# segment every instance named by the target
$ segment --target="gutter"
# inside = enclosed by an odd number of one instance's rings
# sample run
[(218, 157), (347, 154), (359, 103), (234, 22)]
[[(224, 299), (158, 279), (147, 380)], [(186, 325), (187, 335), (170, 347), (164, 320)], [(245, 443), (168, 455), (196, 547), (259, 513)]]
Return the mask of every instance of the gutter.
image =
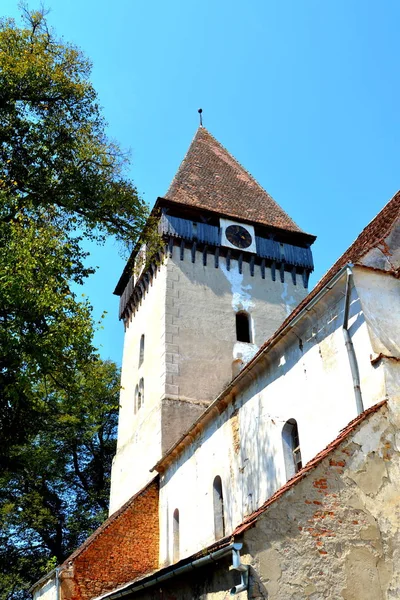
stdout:
[(192, 441), (196, 434), (194, 430), (213, 418), (213, 414), (221, 414), (221, 409), (217, 406), (223, 403), (224, 398), (245, 378), (259, 360), (264, 355), (302, 319), (307, 313), (311, 311), (320, 300), (324, 296), (336, 285), (353, 265), (352, 263), (346, 263), (322, 288), (300, 311), (297, 315), (283, 327), (281, 331), (270, 339), (265, 346), (260, 349), (250, 362), (245, 365), (241, 371), (198, 418), (192, 425), (154, 466), (150, 471), (155, 471), (162, 473), (168, 465), (164, 465), (168, 458), (177, 454), (176, 450), (185, 440)]
[(145, 578), (140, 581), (133, 582), (118, 590), (101, 595), (95, 600), (112, 600), (122, 598), (161, 583), (185, 573), (204, 566), (216, 561), (232, 552), (236, 559), (239, 551), (242, 547), (242, 543), (231, 543), (226, 547), (210, 553), (198, 559), (192, 561), (187, 564), (177, 568), (168, 568), (167, 572), (161, 575), (156, 575)]

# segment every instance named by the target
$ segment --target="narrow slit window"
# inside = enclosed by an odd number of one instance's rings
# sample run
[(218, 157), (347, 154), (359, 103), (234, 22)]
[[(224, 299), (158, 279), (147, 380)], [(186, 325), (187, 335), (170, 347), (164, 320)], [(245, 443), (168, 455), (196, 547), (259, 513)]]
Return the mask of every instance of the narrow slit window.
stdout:
[(138, 408), (142, 408), (140, 407), (144, 405), (144, 380), (142, 377), (139, 382), (139, 387), (138, 404)]
[(139, 387), (140, 386), (136, 385), (134, 397), (134, 413), (136, 414), (138, 410), (139, 406)]
[(179, 525), (180, 527), (179, 518), (179, 510), (177, 509), (176, 508), (173, 514), (173, 561), (176, 562), (179, 560), (179, 556), (180, 550), (179, 548), (180, 544), (180, 536)]
[(224, 507), (223, 494), (221, 476), (216, 476), (213, 483), (213, 494), (214, 516), (214, 525), (215, 539), (217, 540), (225, 536), (225, 530)]
[(285, 424), (282, 431), (282, 437), (286, 474), (287, 479), (289, 479), (295, 475), (302, 467), (302, 462), (300, 444), (298, 429), (297, 423), (295, 419), (290, 419)]
[(242, 342), (251, 343), (251, 327), (250, 316), (246, 311), (241, 311), (236, 314), (236, 333), (237, 341)]
[(145, 337), (143, 333), (140, 340), (139, 359), (139, 367), (141, 366), (144, 360), (144, 353), (145, 341)]

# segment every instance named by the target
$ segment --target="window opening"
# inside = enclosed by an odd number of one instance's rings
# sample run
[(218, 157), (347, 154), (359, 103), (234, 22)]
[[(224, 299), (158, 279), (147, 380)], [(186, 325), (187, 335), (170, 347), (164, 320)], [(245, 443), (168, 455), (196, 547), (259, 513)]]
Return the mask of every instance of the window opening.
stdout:
[(144, 380), (142, 377), (139, 382), (138, 397), (138, 409), (145, 404), (144, 403)]
[(298, 428), (297, 423), (295, 419), (290, 419), (285, 424), (282, 431), (282, 436), (286, 474), (288, 480), (295, 475), (302, 467), (302, 462)]
[(176, 562), (179, 560), (179, 543), (180, 545), (179, 536), (180, 532), (179, 531), (179, 510), (177, 509), (176, 508), (173, 514), (173, 561)]
[(251, 330), (250, 315), (243, 311), (239, 311), (241, 312), (236, 313), (236, 333), (237, 341), (251, 343)]
[(140, 386), (136, 385), (134, 397), (134, 413), (136, 414), (138, 410), (139, 406), (138, 404), (139, 400), (139, 387)]
[(143, 333), (140, 340), (139, 360), (139, 368), (142, 364), (144, 359), (144, 351), (145, 337)]
[(214, 516), (214, 524), (215, 538), (219, 539), (225, 536), (224, 504), (223, 499), (222, 482), (220, 476), (216, 476), (213, 483), (213, 494)]

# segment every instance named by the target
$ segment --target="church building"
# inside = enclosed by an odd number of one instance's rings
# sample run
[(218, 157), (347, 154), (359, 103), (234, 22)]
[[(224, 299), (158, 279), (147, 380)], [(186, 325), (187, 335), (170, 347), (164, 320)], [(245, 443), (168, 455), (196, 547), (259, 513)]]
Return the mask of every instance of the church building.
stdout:
[(312, 245), (316, 237), (302, 230), (278, 204), (205, 128), (200, 126), (166, 195), (158, 198), (149, 221), (156, 224), (163, 244), (152, 254), (146, 245), (136, 247), (114, 290), (120, 298), (119, 314), (125, 329), (117, 451), (113, 462), (109, 519), (62, 564), (32, 587), (34, 600), (82, 600), (107, 599), (222, 600), (232, 595), (243, 599), (296, 600), (301, 598), (358, 600), (399, 599), (400, 588), (400, 191), (396, 194), (310, 292), (307, 286), (313, 267)]

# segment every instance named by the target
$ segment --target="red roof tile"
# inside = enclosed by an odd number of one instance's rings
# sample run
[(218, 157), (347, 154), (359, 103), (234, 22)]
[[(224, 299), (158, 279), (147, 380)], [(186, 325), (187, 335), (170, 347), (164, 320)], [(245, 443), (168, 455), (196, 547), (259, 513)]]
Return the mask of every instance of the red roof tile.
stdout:
[(400, 192), (399, 190), (371, 222), (367, 225), (353, 243), (341, 256), (327, 272), (312, 290), (292, 312), (273, 335), (262, 346), (251, 362), (255, 361), (259, 354), (268, 346), (273, 342), (284, 329), (301, 311), (345, 265), (351, 263), (355, 264), (361, 260), (368, 252), (379, 245), (388, 236), (396, 221), (400, 219)]
[(199, 127), (186, 155), (177, 172), (165, 197), (174, 202), (216, 212), (233, 218), (250, 221), (290, 231), (303, 233), (293, 220), (286, 214), (274, 200), (217, 140), (203, 127)]
[(319, 453), (311, 460), (293, 477), (289, 480), (270, 497), (264, 504), (245, 519), (242, 524), (237, 527), (232, 535), (239, 535), (254, 525), (260, 515), (264, 513), (267, 509), (283, 495), (305, 477), (309, 472), (315, 468), (331, 453), (370, 415), (378, 411), (387, 401), (383, 400), (361, 413), (344, 428), (341, 431), (335, 440), (330, 443), (326, 448)]

